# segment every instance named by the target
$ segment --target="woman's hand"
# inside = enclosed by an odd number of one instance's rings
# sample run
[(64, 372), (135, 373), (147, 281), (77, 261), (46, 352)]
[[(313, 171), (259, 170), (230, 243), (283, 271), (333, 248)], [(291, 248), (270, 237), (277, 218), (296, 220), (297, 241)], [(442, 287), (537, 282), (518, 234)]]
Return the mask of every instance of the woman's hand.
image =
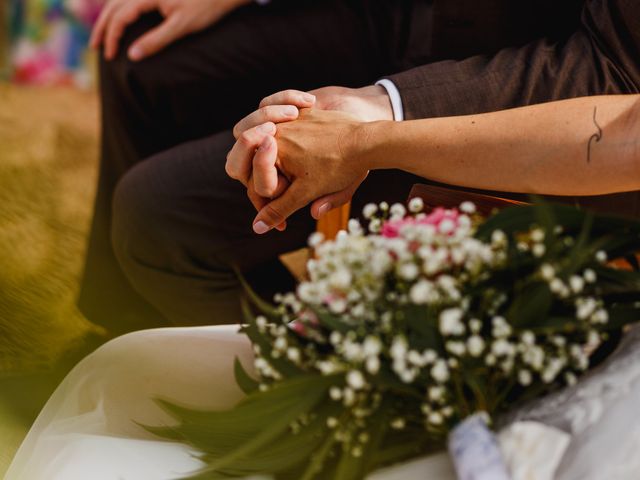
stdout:
[(136, 21), (142, 14), (158, 10), (164, 18), (163, 22), (134, 42), (129, 49), (128, 54), (131, 60), (137, 61), (156, 53), (171, 43), (180, 38), (208, 27), (241, 5), (248, 4), (251, 0), (109, 0), (102, 11), (92, 33), (90, 44), (94, 49), (104, 44), (104, 55), (107, 60), (113, 59), (117, 54), (119, 42), (127, 26)]
[[(242, 157), (253, 156), (252, 171), (253, 188), (260, 197), (273, 199), (261, 208), (254, 221), (254, 232), (262, 234), (283, 223), (291, 214), (315, 200), (311, 213), (316, 219), (333, 208), (348, 202), (357, 188), (367, 176), (367, 166), (359, 160), (357, 153), (366, 141), (362, 136), (362, 122), (352, 115), (341, 112), (302, 109), (297, 120), (279, 124), (274, 137), (268, 134), (261, 136), (259, 143), (244, 142), (235, 146), (229, 157), (227, 171), (234, 179), (248, 174), (240, 168), (236, 169), (236, 165), (242, 165)], [(278, 197), (279, 173), (290, 183), (288, 188)], [(261, 130), (272, 129), (276, 125), (270, 124)]]

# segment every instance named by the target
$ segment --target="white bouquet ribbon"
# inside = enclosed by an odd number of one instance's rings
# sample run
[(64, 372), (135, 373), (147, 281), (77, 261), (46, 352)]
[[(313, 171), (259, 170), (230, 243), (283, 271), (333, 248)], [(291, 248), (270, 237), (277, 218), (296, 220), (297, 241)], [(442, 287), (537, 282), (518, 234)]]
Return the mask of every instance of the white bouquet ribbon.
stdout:
[(566, 433), (554, 428), (535, 422), (517, 422), (503, 429), (497, 436), (488, 428), (484, 415), (476, 414), (461, 422), (449, 435), (448, 448), (459, 480), (553, 480), (554, 474), (569, 443), (571, 437)]

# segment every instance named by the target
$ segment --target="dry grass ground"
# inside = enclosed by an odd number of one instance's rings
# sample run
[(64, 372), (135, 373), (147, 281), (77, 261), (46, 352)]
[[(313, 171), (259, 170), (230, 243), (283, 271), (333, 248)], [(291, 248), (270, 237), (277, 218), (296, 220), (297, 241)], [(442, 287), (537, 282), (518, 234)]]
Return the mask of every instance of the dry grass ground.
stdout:
[(96, 329), (75, 310), (74, 300), (77, 293), (92, 205), (97, 165), (97, 102), (94, 95), (65, 89), (42, 89), (18, 88), (0, 84), (0, 477), (34, 414), (62, 374), (58, 361), (64, 354), (80, 345), (86, 334)]

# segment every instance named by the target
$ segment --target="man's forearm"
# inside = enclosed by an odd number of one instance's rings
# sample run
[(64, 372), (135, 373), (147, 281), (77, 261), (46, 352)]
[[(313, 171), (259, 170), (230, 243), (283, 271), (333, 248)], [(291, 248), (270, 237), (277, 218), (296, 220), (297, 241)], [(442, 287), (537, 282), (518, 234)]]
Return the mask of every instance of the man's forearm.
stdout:
[(640, 129), (640, 95), (624, 95), (581, 98), (486, 114), (400, 122), (378, 122), (362, 126), (357, 155), (371, 169), (398, 168), (432, 180), (466, 187), (513, 192), (559, 195), (592, 195), (640, 189), (640, 142), (637, 133)]

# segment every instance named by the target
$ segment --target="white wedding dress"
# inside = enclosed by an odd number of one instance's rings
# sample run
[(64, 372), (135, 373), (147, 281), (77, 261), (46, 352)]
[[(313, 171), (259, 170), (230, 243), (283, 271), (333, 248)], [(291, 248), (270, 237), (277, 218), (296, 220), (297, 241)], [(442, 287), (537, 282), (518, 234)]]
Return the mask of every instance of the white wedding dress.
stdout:
[[(233, 378), (233, 363), (236, 356), (248, 368), (253, 362), (248, 340), (237, 332), (237, 326), (160, 329), (133, 333), (110, 342), (82, 361), (66, 378), (47, 403), (18, 452), (4, 480), (164, 480), (175, 479), (195, 471), (202, 465), (188, 446), (159, 440), (136, 424), (163, 425), (173, 420), (153, 402), (158, 396), (193, 407), (224, 408), (233, 406), (242, 396)], [(507, 456), (516, 458), (516, 465), (507, 458), (514, 478), (531, 479), (544, 478), (527, 473), (526, 463), (543, 463), (554, 457), (561, 461), (554, 478), (561, 480), (635, 480), (640, 478), (640, 420), (637, 407), (640, 403), (640, 328), (628, 335), (618, 352), (576, 386), (520, 411), (512, 420), (521, 426), (534, 419), (570, 433), (569, 445), (563, 457), (564, 443), (533, 439), (519, 443), (517, 430), (507, 426), (500, 434), (500, 444)], [(370, 476), (368, 480), (456, 479), (448, 454), (442, 453), (385, 469)]]

